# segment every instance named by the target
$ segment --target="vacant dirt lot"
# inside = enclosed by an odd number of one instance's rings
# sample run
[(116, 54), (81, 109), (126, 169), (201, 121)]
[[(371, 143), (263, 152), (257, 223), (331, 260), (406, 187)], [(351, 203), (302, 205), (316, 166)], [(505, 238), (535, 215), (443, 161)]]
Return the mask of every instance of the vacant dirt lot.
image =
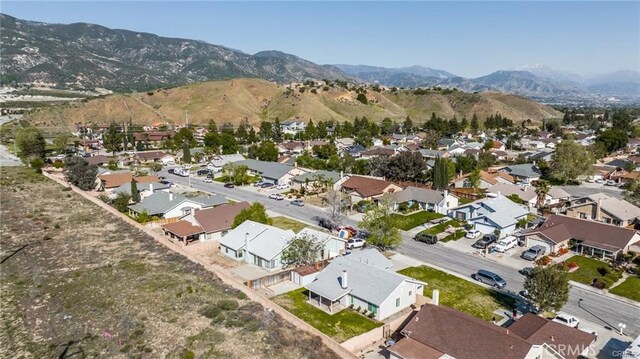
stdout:
[(321, 340), (299, 331), (273, 313), (246, 299), (244, 294), (228, 287), (212, 274), (158, 244), (151, 238), (53, 182), (26, 169), (3, 170), (0, 179), (1, 226), (0, 231), (0, 357), (69, 358), (119, 357), (124, 358), (276, 358), (332, 358), (337, 356), (323, 346)]

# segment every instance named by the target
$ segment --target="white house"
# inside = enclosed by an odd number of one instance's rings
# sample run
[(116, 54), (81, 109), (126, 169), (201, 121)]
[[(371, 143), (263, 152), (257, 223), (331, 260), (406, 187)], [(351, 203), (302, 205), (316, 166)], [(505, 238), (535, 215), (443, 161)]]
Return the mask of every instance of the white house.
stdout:
[(421, 294), (426, 283), (401, 275), (389, 269), (391, 263), (375, 249), (366, 249), (349, 255), (336, 258), (316, 276), (315, 280), (305, 286), (309, 293), (309, 302), (331, 313), (335, 313), (350, 306), (357, 308), (365, 309), (370, 313), (374, 313), (375, 320), (382, 320), (415, 304), (417, 295)]
[(515, 195), (523, 201), (530, 211), (536, 209), (537, 200), (538, 196), (535, 192), (535, 188), (531, 186), (517, 186), (513, 184), (497, 183), (487, 189), (487, 193), (490, 193), (494, 195), (501, 195), (507, 197)]
[(150, 216), (157, 216), (161, 218), (168, 218), (181, 217), (191, 213), (196, 210), (213, 207), (224, 204), (228, 202), (225, 196), (220, 195), (216, 195), (193, 197), (186, 197), (180, 194), (176, 194), (168, 192), (158, 191), (148, 196), (136, 204), (128, 206), (130, 215), (137, 217), (143, 212)]
[(176, 158), (174, 155), (170, 154), (166, 154), (160, 158), (159, 161), (164, 165), (172, 165), (176, 163)]
[(302, 237), (304, 236), (314, 238), (314, 240), (319, 241), (322, 245), (322, 251), (319, 256), (320, 259), (330, 259), (336, 257), (345, 253), (346, 243), (344, 239), (337, 237), (329, 233), (320, 231), (308, 227), (303, 229), (295, 235), (298, 237)]
[(220, 241), (220, 251), (225, 255), (235, 260), (244, 262), (258, 266), (269, 271), (277, 270), (282, 268), (281, 254), (295, 234), (292, 230), (284, 230), (271, 226), (247, 220), (234, 229), (228, 232)]
[(240, 154), (229, 154), (225, 155), (216, 155), (211, 161), (207, 167), (215, 172), (221, 172), (224, 165), (229, 163), (233, 163), (245, 160), (244, 156)]
[(490, 197), (452, 209), (447, 216), (463, 221), (466, 221), (474, 226), (474, 228), (485, 234), (494, 233), (495, 229), (500, 231), (500, 237), (504, 237), (513, 233), (519, 220), (527, 218), (528, 211), (525, 207), (515, 203), (501, 195), (494, 197)]
[(422, 209), (446, 215), (450, 209), (458, 206), (459, 202), (459, 198), (451, 194), (447, 190), (439, 191), (410, 186), (401, 191), (392, 193), (391, 192), (390, 197), (392, 201), (394, 210), (399, 210), (401, 203), (405, 203), (409, 206), (416, 204)]
[(247, 160), (236, 162), (236, 163), (244, 165), (248, 167), (251, 174), (261, 176), (262, 181), (273, 183), (277, 185), (284, 184), (292, 184), (293, 177), (301, 175), (307, 172), (301, 168), (288, 165), (276, 162), (258, 161), (260, 160), (247, 159)]

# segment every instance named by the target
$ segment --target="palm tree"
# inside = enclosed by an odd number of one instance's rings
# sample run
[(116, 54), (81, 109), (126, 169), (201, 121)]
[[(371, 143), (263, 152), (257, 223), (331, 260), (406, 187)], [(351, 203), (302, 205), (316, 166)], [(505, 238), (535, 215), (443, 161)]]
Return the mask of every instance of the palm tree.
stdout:
[(545, 200), (548, 193), (550, 189), (549, 183), (545, 180), (537, 180), (534, 184), (535, 190), (536, 196), (537, 194), (537, 201), (536, 206), (538, 209), (540, 211), (544, 205)]

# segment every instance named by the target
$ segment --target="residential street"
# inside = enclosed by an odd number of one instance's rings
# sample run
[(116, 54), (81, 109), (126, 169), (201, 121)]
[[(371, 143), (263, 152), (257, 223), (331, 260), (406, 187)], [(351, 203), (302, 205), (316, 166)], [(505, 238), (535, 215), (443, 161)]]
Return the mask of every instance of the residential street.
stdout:
[[(404, 236), (402, 245), (396, 250), (400, 253), (430, 263), (440, 268), (454, 272), (463, 276), (469, 276), (479, 269), (485, 269), (495, 272), (504, 278), (508, 284), (507, 289), (517, 293), (523, 289), (523, 276), (514, 269), (495, 262), (472, 255), (459, 252), (440, 245), (426, 245)], [(640, 306), (635, 306), (604, 295), (572, 287), (570, 293), (570, 299), (563, 311), (583, 319), (616, 329), (621, 322), (627, 325), (625, 333), (631, 336), (640, 335)], [(316, 207), (310, 206), (299, 207), (290, 205), (288, 200), (281, 201), (271, 200), (266, 197), (241, 188), (224, 188), (221, 183), (204, 183), (201, 179), (191, 178), (191, 184), (194, 189), (222, 194), (233, 200), (246, 201), (259, 201), (265, 204), (266, 208), (272, 211), (283, 214), (302, 221), (316, 223), (312, 218), (319, 216), (326, 216), (325, 212)], [(188, 186), (189, 178), (173, 175), (164, 170), (159, 173), (174, 183)], [(358, 225), (355, 221), (348, 219), (343, 224)]]

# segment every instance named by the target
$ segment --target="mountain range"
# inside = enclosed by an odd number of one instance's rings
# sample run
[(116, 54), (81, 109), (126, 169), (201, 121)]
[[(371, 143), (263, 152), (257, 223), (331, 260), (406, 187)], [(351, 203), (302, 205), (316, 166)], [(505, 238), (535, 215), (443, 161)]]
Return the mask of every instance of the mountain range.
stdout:
[(640, 102), (640, 74), (633, 71), (623, 71), (588, 78), (536, 64), (508, 70), (502, 70), (476, 78), (465, 78), (446, 71), (419, 66), (389, 68), (360, 65), (319, 65), (296, 56), (278, 51), (263, 51), (252, 55), (227, 47), (195, 40), (161, 37), (153, 34), (108, 28), (98, 25), (84, 23), (64, 24), (52, 24), (23, 20), (0, 13), (0, 39), (3, 45), (0, 72), (2, 83), (16, 82), (42, 84), (61, 88), (82, 89), (105, 88), (120, 92), (177, 86), (202, 81), (241, 78), (259, 78), (281, 84), (304, 81), (308, 79), (324, 79), (374, 83), (396, 87), (440, 87), (455, 88), (469, 92), (503, 92), (525, 96), (547, 103), (588, 103), (608, 101), (610, 97), (616, 97), (615, 101)]

